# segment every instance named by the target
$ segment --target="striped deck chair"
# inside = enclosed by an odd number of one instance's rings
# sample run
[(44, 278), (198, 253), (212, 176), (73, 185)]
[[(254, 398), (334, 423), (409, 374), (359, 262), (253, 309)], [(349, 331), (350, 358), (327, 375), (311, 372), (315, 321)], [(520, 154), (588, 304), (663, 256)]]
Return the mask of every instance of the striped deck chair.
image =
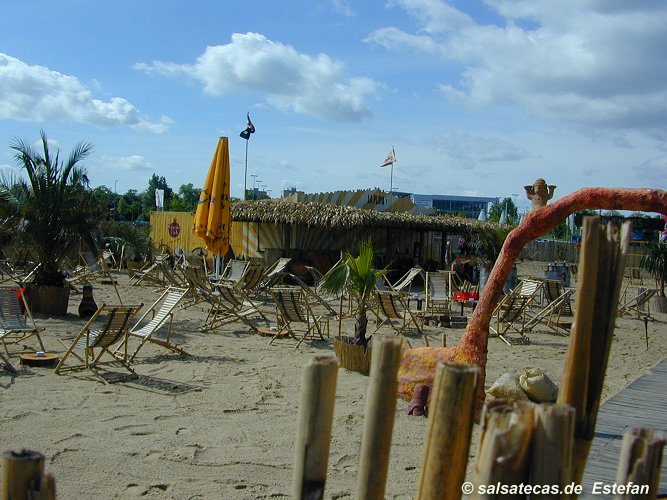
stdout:
[(417, 266), (407, 271), (403, 276), (394, 283), (388, 283), (390, 290), (398, 292), (410, 291), (413, 282), (417, 276), (421, 276), (422, 279), (424, 279), (424, 271), (421, 267)]
[(402, 334), (409, 329), (411, 325), (426, 338), (420, 325), (421, 321), (421, 316), (410, 310), (407, 305), (403, 294), (392, 291), (376, 291), (376, 328), (373, 333), (377, 332), (382, 325), (390, 325), (395, 331), (397, 336)]
[(538, 324), (542, 324), (548, 327), (557, 333), (565, 334), (568, 333), (573, 321), (573, 316), (571, 302), (571, 297), (574, 291), (570, 289), (565, 291), (557, 298), (548, 302), (545, 306), (536, 313), (531, 316), (524, 326), (524, 331), (529, 331), (535, 328)]
[[(322, 328), (326, 328), (329, 337), (329, 325), (327, 317), (317, 316), (314, 312), (308, 300), (308, 296), (302, 288), (281, 288), (273, 287), (269, 291), (275, 301), (277, 330), (268, 343), (270, 344), (278, 337), (286, 334), (297, 341), (295, 349), (299, 347), (305, 339), (324, 340)], [(303, 329), (299, 337), (294, 329), (300, 324)]]
[(496, 322), (496, 327), (490, 325), (490, 332), (496, 335), (509, 345), (513, 344), (504, 336), (511, 330), (520, 334), (523, 339), (526, 329), (526, 325), (531, 317), (528, 311), (529, 308), (543, 288), (543, 280), (532, 278), (521, 279), (519, 284), (508, 295), (504, 296), (495, 308), (492, 317)]
[(45, 349), (42, 340), (39, 334), (45, 328), (38, 328), (35, 323), (22, 290), (21, 288), (9, 287), (0, 287), (0, 339), (8, 356), (10, 355), (8, 345), (16, 345), (31, 337), (35, 336), (43, 352)]
[(210, 306), (207, 316), (201, 328), (205, 331), (214, 330), (222, 325), (238, 321), (250, 327), (255, 333), (259, 333), (259, 329), (250, 320), (250, 318), (259, 316), (268, 324), (269, 320), (255, 303), (247, 297), (241, 297), (233, 287), (223, 284), (217, 284), (213, 291), (207, 289), (202, 287), (198, 287), (198, 292), (203, 296)]
[(265, 276), (266, 270), (265, 266), (257, 264), (250, 263), (246, 268), (240, 280), (235, 284), (234, 289), (242, 291), (243, 294), (252, 296), (257, 294), (260, 288), (260, 285)]
[[(643, 316), (649, 318), (651, 317), (650, 312), (650, 299), (659, 291), (656, 289), (649, 289), (644, 290), (631, 299), (619, 305), (617, 311), (617, 316), (621, 317), (622, 316), (631, 314), (636, 312), (638, 320)], [(646, 311), (642, 310), (644, 305), (646, 307)]]
[[(565, 292), (562, 280), (554, 280), (544, 279), (543, 295), (547, 305), (559, 299)], [(568, 301), (564, 303), (562, 314), (572, 316), (573, 314), (571, 303)]]
[(261, 288), (265, 290), (278, 285), (282, 282), (285, 275), (287, 275), (287, 268), (292, 258), (287, 257), (278, 259), (267, 271), (265, 277), (260, 285)]
[[(183, 349), (171, 342), (172, 325), (174, 314), (176, 308), (189, 291), (183, 288), (170, 287), (152, 304), (129, 330), (128, 340), (133, 337), (139, 339), (140, 343), (130, 357), (130, 362), (133, 361), (140, 349), (148, 342), (158, 345), (177, 353), (183, 354), (186, 352)], [(165, 339), (156, 338), (155, 334), (165, 325), (167, 326)], [(121, 351), (125, 347), (122, 343), (115, 352)]]
[[(105, 383), (107, 382), (100, 374), (98, 370), (104, 365), (119, 364), (134, 374), (134, 370), (130, 367), (127, 352), (127, 339), (129, 327), (132, 320), (143, 305), (109, 305), (103, 304), (94, 314), (76, 337), (60, 360), (54, 371), (57, 374), (76, 370), (89, 369)], [(119, 343), (124, 343), (124, 349), (119, 353), (111, 349)], [(74, 364), (67, 364), (73, 356), (79, 361)], [(59, 341), (65, 346), (65, 342)]]
[(452, 289), (453, 281), (452, 276), (456, 273), (452, 271), (439, 271), (435, 272), (426, 272), (426, 310), (429, 314), (442, 313), (446, 314), (451, 311)]
[(233, 259), (226, 263), (226, 265), (218, 281), (225, 284), (232, 285), (236, 285), (242, 278), (250, 262), (248, 261)]

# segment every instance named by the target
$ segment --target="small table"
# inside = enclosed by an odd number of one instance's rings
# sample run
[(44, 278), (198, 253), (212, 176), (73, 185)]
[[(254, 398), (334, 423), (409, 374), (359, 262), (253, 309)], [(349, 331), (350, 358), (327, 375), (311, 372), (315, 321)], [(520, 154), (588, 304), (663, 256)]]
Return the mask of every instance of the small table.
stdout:
[(472, 308), (473, 312), (479, 300), (473, 299), (466, 299), (464, 300), (454, 300), (454, 301), (459, 303), (461, 307), (461, 316), (465, 315), (464, 314), (464, 306), (468, 306)]
[(45, 352), (41, 355), (37, 355), (37, 353), (31, 353), (21, 354), (20, 359), (21, 365), (34, 366), (41, 366), (48, 367), (57, 364), (59, 359), (57, 354)]

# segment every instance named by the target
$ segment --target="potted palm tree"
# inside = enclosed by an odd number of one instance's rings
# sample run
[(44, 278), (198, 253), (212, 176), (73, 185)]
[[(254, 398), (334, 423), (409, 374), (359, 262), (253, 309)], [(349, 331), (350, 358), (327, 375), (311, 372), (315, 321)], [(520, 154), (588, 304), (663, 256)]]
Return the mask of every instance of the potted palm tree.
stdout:
[(14, 139), (10, 145), (17, 163), (25, 172), (26, 176), (0, 180), (0, 188), (9, 204), (4, 208), (17, 224), (13, 242), (31, 250), (38, 266), (31, 283), (26, 283), (27, 295), (33, 311), (56, 315), (66, 315), (69, 293), (63, 266), (64, 259), (75, 252), (83, 244), (96, 251), (99, 239), (92, 198), (88, 189), (89, 183), (86, 170), (78, 164), (89, 155), (93, 147), (85, 142), (77, 144), (66, 160), (61, 160), (59, 152), (50, 150), (45, 132), (41, 131), (41, 151), (35, 150), (27, 140)]
[(667, 242), (653, 242), (648, 245), (646, 253), (641, 257), (640, 266), (654, 277), (659, 285), (657, 294), (654, 299), (654, 307), (659, 312), (667, 312), (667, 298), (665, 294), (665, 287), (667, 280)]
[(368, 322), (367, 312), (376, 289), (376, 281), (387, 273), (386, 269), (378, 270), (373, 267), (374, 257), (374, 250), (371, 241), (361, 242), (359, 253), (356, 257), (348, 253), (325, 275), (318, 285), (319, 290), (326, 293), (339, 294), (346, 292), (356, 301), (356, 317), (354, 333), (354, 337), (341, 337), (334, 339), (334, 349), (343, 367), (350, 369), (367, 373), (370, 365), (370, 348), (368, 348), (369, 339), (366, 335)]

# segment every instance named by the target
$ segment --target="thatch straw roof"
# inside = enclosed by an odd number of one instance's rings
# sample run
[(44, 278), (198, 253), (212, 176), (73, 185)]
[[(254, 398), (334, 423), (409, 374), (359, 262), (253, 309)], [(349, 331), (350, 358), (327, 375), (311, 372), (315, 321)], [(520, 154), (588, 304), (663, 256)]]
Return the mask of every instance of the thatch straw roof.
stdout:
[(366, 210), (353, 207), (315, 202), (301, 203), (278, 200), (250, 200), (233, 202), (231, 208), (233, 221), (283, 224), (289, 224), (298, 226), (319, 227), (335, 230), (344, 230), (364, 228), (380, 228), (407, 229), (419, 231), (440, 231), (450, 233), (461, 233), (476, 232), (483, 228), (497, 227), (497, 223), (483, 222), (473, 219), (445, 215), (433, 216), (420, 215), (404, 212), (397, 213)]

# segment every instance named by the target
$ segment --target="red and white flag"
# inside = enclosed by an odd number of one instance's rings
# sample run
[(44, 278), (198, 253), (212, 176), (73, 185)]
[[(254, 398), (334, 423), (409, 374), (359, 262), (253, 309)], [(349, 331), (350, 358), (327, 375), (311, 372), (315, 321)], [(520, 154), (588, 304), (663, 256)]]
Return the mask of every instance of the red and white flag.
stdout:
[(391, 165), (396, 162), (396, 158), (394, 149), (393, 146), (390, 152), (384, 161), (379, 167), (383, 167)]

